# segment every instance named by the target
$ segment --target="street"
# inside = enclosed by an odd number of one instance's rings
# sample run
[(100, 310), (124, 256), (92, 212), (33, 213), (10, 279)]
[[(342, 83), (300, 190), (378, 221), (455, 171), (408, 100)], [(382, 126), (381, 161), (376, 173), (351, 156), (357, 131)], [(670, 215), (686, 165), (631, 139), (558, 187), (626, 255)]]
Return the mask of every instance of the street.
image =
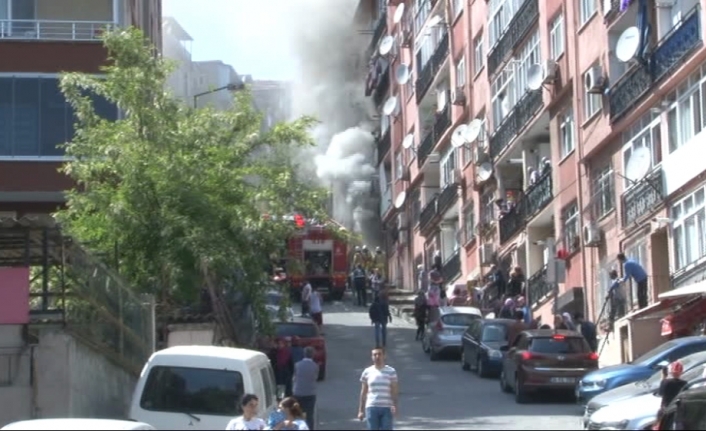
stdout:
[[(473, 373), (462, 371), (458, 357), (432, 363), (415, 340), (415, 328), (399, 317), (388, 328), (387, 363), (397, 369), (400, 382), (400, 410), (396, 422), (396, 429), (413, 430), (436, 429), (453, 430), (484, 429), (571, 430), (580, 429), (580, 408), (572, 402), (564, 400), (543, 400), (525, 405), (517, 405), (511, 395), (501, 393), (497, 379), (480, 379)], [(326, 305), (324, 315), (324, 331), (327, 342), (327, 380), (319, 384), (318, 395), (319, 428), (329, 430), (365, 429), (364, 424), (355, 419), (360, 387), (359, 378), (363, 369), (371, 364), (370, 351), (374, 344), (373, 332), (366, 309), (352, 306), (347, 302)]]

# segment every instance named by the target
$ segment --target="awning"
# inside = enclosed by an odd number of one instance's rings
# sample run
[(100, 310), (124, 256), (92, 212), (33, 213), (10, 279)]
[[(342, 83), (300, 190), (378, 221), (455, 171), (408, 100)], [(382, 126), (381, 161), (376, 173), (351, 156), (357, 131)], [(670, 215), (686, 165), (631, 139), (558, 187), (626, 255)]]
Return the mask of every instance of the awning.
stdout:
[(663, 293), (659, 295), (659, 299), (663, 299), (683, 297), (687, 296), (698, 295), (706, 294), (706, 280), (699, 282), (682, 287)]
[(682, 298), (668, 298), (652, 304), (644, 308), (628, 314), (621, 319), (623, 320), (637, 320), (660, 319), (673, 312), (675, 308), (687, 302), (688, 298), (680, 297)]

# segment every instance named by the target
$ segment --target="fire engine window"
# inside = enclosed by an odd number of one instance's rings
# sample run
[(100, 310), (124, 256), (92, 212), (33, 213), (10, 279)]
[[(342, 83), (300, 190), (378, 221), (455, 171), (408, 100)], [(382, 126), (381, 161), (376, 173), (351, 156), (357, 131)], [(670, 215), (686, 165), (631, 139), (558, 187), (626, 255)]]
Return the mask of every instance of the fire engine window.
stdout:
[(332, 258), (332, 253), (327, 251), (317, 251), (313, 252), (305, 252), (305, 257), (307, 273), (311, 275), (326, 275), (330, 273)]

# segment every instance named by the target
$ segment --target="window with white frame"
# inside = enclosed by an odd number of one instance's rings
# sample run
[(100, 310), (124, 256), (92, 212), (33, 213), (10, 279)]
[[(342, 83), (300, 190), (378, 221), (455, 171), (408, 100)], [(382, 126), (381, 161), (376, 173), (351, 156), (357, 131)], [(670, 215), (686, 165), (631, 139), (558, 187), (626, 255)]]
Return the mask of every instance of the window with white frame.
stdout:
[(485, 192), (481, 195), (480, 218), (479, 222), (484, 224), (493, 222), (495, 213), (495, 191), (491, 189)]
[(464, 5), (466, 0), (453, 0), (453, 11), (454, 17), (458, 17), (463, 11), (464, 9)]
[(583, 77), (584, 97), (584, 113), (583, 122), (587, 121), (599, 112), (602, 108), (603, 96), (599, 93), (589, 93), (585, 85), (588, 78), (588, 75), (595, 65), (593, 65), (585, 72)]
[(483, 68), (485, 64), (485, 58), (484, 43), (483, 34), (482, 32), (476, 36), (473, 41), (474, 55), (474, 75), (477, 75)]
[(423, 35), (418, 41), (416, 50), (417, 70), (419, 73), (430, 60), (437, 46), (442, 39), (446, 32), (446, 28), (443, 26), (437, 26), (430, 29), (430, 31)]
[(580, 0), (580, 8), (579, 12), (580, 18), (580, 25), (583, 25), (589, 21), (597, 12), (597, 6), (596, 4), (597, 0)]
[(481, 122), (481, 129), (479, 134), (475, 142), (469, 143), (463, 146), (463, 161), (464, 165), (474, 162), (478, 160), (478, 155), (479, 151), (483, 151), (484, 146), (486, 141), (486, 122), (485, 115), (482, 111), (477, 117)]
[(592, 195), (591, 209), (594, 219), (599, 219), (607, 214), (615, 208), (615, 195), (614, 172), (611, 164), (609, 163), (593, 171), (592, 177), (592, 185), (591, 189)]
[(395, 176), (396, 180), (401, 180), (402, 178), (402, 174), (404, 170), (404, 150), (401, 150), (396, 154), (395, 159)]
[(514, 16), (523, 4), (525, 0), (490, 0), (488, 9), (489, 13), (489, 22), (488, 26), (489, 30), (489, 47), (493, 47), (500, 39), (507, 29)]
[(464, 221), (464, 242), (467, 243), (474, 239), (475, 235), (475, 223), (476, 225), (475, 216), (475, 211), (474, 204), (471, 200), (467, 205), (464, 211), (463, 219)]
[[(651, 159), (650, 169), (659, 164), (662, 160), (661, 147), (661, 134), (660, 119), (659, 115), (650, 112), (645, 115), (627, 130), (623, 135), (623, 141), (624, 143), (622, 151), (623, 159), (623, 173), (627, 172), (627, 167), (634, 150), (641, 147), (648, 148), (652, 156)], [(631, 187), (636, 184), (629, 179), (624, 178), (624, 190)]]
[(444, 155), (441, 160), (440, 166), (441, 166), (440, 172), (441, 176), (440, 181), (440, 186), (442, 189), (447, 186), (454, 183), (454, 171), (456, 167), (456, 153), (455, 148), (451, 147)]
[(550, 57), (555, 60), (559, 58), (564, 52), (565, 37), (564, 28), (564, 21), (563, 10), (553, 19), (550, 25)]
[(420, 31), (423, 27), (427, 17), (431, 11), (432, 7), (431, 0), (415, 0), (415, 6), (414, 11), (415, 19), (414, 17), (415, 27), (415, 33)]
[(465, 56), (462, 56), (457, 63), (456, 68), (456, 87), (459, 88), (466, 86), (466, 71)]
[(609, 277), (609, 274), (612, 268), (609, 263), (608, 257), (604, 253), (600, 258), (594, 272), (595, 276), (594, 285), (595, 287), (594, 292), (595, 298), (594, 296), (593, 318), (596, 323), (600, 323), (595, 320), (599, 318), (607, 318), (608, 314), (604, 312), (604, 316), (600, 316), (600, 313), (607, 296), (608, 291), (612, 283)]
[(410, 75), (408, 80), (404, 87), (405, 88), (405, 92), (407, 99), (411, 98), (414, 94), (415, 90), (414, 82), (415, 84), (415, 78), (414, 80), (415, 72), (412, 70), (410, 70)]
[(420, 189), (414, 189), (410, 194), (410, 202), (412, 203), (411, 208), (411, 214), (413, 225), (414, 227), (418, 224), (422, 208), (421, 192)]
[(668, 113), (669, 151), (671, 153), (687, 143), (697, 134), (706, 127), (706, 74), (703, 68), (686, 79), (680, 87), (668, 96), (667, 100), (671, 103)]
[(573, 112), (573, 108), (568, 108), (564, 113), (559, 115), (560, 149), (560, 154), (562, 159), (570, 154), (575, 148), (575, 126)]
[(672, 205), (671, 212), (673, 235), (673, 240), (675, 263), (676, 270), (681, 269), (699, 261), (706, 256), (706, 214), (705, 189), (702, 187), (683, 199)]
[[(636, 241), (623, 247), (623, 254), (629, 259), (637, 261), (644, 269), (648, 263), (647, 254), (647, 241), (643, 238), (641, 238)], [(627, 286), (623, 289), (629, 293), (629, 304), (633, 306), (638, 304), (637, 285), (631, 278), (626, 281)], [(651, 289), (648, 289), (648, 302), (651, 302)]]
[(578, 239), (580, 234), (578, 202), (574, 202), (566, 207), (562, 212), (562, 232), (564, 241), (563, 245), (566, 251), (574, 251)]
[(380, 136), (384, 136), (386, 134), (390, 127), (390, 117), (387, 115), (381, 114), (380, 117), (380, 122), (381, 120), (380, 127)]

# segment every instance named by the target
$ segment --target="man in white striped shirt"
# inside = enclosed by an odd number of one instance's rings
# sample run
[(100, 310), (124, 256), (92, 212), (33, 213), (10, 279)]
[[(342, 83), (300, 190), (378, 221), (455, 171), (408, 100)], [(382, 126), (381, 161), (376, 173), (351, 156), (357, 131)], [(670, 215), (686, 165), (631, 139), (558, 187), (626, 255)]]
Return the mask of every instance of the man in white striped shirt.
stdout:
[(368, 430), (393, 430), (393, 419), (397, 412), (398, 400), (398, 377), (395, 369), (385, 364), (385, 354), (383, 349), (378, 347), (372, 350), (373, 365), (365, 369), (361, 376), (361, 390), (358, 416), (359, 420), (366, 419)]

